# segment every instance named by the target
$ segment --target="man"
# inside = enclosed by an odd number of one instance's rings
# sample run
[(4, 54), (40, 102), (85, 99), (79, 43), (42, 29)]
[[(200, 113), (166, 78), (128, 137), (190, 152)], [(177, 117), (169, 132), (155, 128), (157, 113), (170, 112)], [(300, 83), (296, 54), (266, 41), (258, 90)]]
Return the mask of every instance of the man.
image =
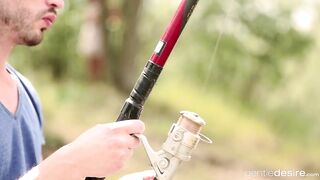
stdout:
[(0, 179), (7, 180), (20, 179), (66, 179), (70, 180), (75, 179), (82, 179), (85, 177), (100, 177), (110, 175), (121, 168), (124, 164), (132, 155), (133, 151), (139, 143), (139, 140), (129, 135), (135, 133), (143, 133), (144, 129), (144, 124), (138, 120), (134, 120), (116, 123), (98, 125), (88, 130), (71, 143), (61, 148), (46, 159), (41, 162), (41, 146), (43, 142), (42, 131), (42, 116), (39, 105), (37, 96), (28, 80), (18, 73), (10, 66), (6, 62), (13, 48), (17, 45), (26, 45), (31, 46), (39, 44), (43, 37), (44, 32), (54, 23), (57, 15), (56, 11), (64, 6), (64, 0), (0, 0)]

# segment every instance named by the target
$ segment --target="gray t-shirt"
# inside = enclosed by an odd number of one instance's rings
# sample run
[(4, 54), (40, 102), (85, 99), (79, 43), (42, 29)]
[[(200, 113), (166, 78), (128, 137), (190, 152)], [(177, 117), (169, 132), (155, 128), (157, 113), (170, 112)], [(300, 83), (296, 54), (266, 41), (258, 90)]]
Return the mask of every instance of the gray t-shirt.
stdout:
[(30, 82), (25, 78), (14, 70), (12, 67), (8, 66), (7, 69), (17, 81), (18, 86), (19, 98), (18, 106), (15, 114), (11, 113), (0, 101), (0, 180), (12, 180), (17, 179), (20, 177), (33, 167), (37, 165), (41, 160), (41, 147), (44, 141), (42, 130), (42, 116), (38, 98)]

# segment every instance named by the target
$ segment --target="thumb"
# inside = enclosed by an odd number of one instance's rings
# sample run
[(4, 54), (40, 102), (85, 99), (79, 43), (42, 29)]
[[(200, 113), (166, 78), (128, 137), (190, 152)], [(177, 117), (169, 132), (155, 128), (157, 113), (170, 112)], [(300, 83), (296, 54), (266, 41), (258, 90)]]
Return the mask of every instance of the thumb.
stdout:
[(120, 132), (125, 132), (129, 134), (142, 134), (144, 132), (145, 128), (145, 127), (144, 123), (140, 120), (126, 120), (122, 121), (116, 122), (112, 124), (114, 130)]

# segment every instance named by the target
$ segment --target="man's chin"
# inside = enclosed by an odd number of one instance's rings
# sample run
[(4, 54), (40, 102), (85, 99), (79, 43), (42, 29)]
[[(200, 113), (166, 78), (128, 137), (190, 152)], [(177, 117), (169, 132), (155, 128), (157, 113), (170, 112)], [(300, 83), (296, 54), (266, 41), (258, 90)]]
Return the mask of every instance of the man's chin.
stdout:
[(41, 43), (43, 39), (43, 33), (41, 30), (40, 32), (32, 34), (29, 34), (23, 38), (22, 37), (22, 42), (19, 44), (30, 46), (35, 46)]
[(35, 40), (27, 41), (26, 40), (25, 45), (30, 46), (35, 46), (41, 43), (42, 41), (42, 39), (38, 40)]

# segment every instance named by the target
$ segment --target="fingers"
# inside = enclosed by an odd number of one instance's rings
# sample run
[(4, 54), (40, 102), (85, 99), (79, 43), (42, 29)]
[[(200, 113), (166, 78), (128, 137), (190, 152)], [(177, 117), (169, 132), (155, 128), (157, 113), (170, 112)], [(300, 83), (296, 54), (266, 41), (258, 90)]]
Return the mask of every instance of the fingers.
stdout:
[(128, 140), (128, 145), (129, 149), (134, 149), (138, 147), (140, 143), (140, 140), (136, 137), (132, 135), (129, 135)]
[(106, 138), (114, 137), (116, 142), (117, 146), (120, 147), (128, 149), (135, 149), (140, 143), (140, 139), (133, 135), (134, 134), (142, 134), (144, 131), (145, 127), (143, 122), (139, 120), (128, 120), (124, 121), (116, 122), (112, 123), (104, 124), (97, 125), (97, 129), (98, 128), (102, 131), (106, 132), (107, 137)]
[(143, 180), (154, 180), (156, 176), (156, 174), (154, 170), (147, 170), (142, 172), (143, 176)]
[(141, 179), (146, 180), (154, 180), (154, 179), (156, 176), (155, 172), (153, 171), (155, 170), (149, 170), (145, 171), (129, 174), (120, 178), (120, 180), (143, 180)]
[(142, 134), (144, 132), (145, 128), (145, 126), (143, 122), (139, 120), (127, 120), (118, 122), (112, 124), (113, 126), (114, 131), (120, 132), (124, 132), (128, 134)]

